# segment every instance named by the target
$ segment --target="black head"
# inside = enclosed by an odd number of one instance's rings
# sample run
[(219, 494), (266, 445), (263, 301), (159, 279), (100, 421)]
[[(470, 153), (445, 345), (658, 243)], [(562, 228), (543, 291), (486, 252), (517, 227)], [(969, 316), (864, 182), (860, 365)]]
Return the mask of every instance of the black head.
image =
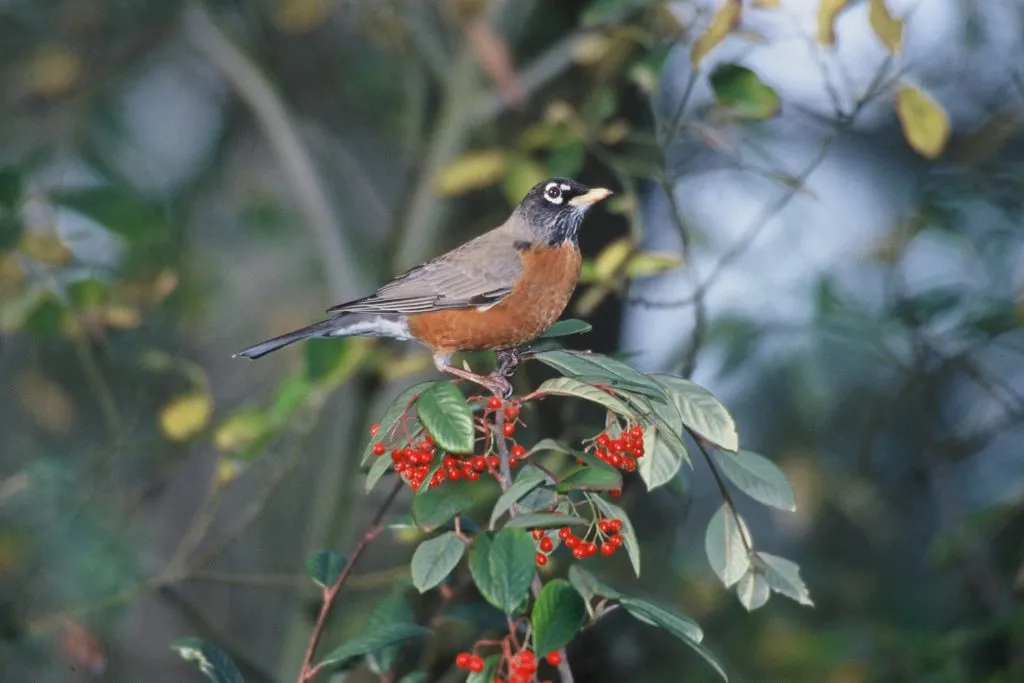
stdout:
[(527, 194), (516, 211), (526, 222), (533, 234), (535, 241), (542, 241), (554, 245), (570, 240), (575, 240), (584, 215), (591, 206), (612, 194), (609, 190), (602, 188), (589, 188), (571, 179), (555, 177), (544, 181), (534, 186)]

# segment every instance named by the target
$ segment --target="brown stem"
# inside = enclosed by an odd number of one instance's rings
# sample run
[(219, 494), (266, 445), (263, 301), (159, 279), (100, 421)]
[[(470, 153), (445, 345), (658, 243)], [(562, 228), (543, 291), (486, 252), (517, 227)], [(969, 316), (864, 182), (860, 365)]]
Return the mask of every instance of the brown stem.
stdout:
[(356, 563), (367, 547), (381, 531), (383, 518), (403, 486), (402, 480), (398, 479), (378, 510), (365, 532), (355, 547), (335, 582), (324, 590), (323, 602), (311, 635), (297, 681), (297, 683), (304, 683), (314, 677), (321, 670), (321, 665), (312, 666), (311, 663), (328, 617), (336, 598), (352, 571)]

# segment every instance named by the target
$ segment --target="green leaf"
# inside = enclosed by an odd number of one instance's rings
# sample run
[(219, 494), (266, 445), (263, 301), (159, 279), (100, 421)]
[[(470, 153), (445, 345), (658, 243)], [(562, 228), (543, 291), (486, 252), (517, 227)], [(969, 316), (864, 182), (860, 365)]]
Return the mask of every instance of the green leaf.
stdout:
[(784, 510), (793, 511), (797, 508), (793, 491), (783, 472), (773, 463), (766, 458), (750, 451), (741, 450), (733, 454), (717, 452), (713, 450), (710, 455), (725, 476), (742, 491), (752, 498), (767, 505)]
[(535, 444), (528, 452), (528, 456), (538, 452), (546, 451), (550, 450), (565, 454), (573, 454), (574, 452), (570, 449), (554, 439), (549, 438), (545, 438)]
[(534, 649), (537, 656), (543, 656), (564, 646), (571, 641), (586, 620), (587, 612), (583, 598), (571, 584), (564, 579), (554, 579), (546, 584), (535, 602), (531, 615), (531, 622), (533, 629)]
[(738, 450), (739, 444), (735, 424), (730, 414), (718, 400), (707, 390), (694, 383), (679, 377), (663, 374), (652, 375), (665, 389), (678, 411), (683, 424), (701, 437), (724, 450), (734, 452)]
[(592, 467), (588, 466), (571, 473), (567, 476), (556, 486), (555, 490), (560, 493), (567, 493), (574, 490), (603, 491), (610, 491), (622, 488), (622, 478), (620, 472), (610, 467)]
[(635, 419), (636, 415), (629, 405), (616, 396), (594, 386), (572, 378), (562, 377), (547, 380), (537, 389), (537, 393), (575, 397), (590, 401), (603, 406), (617, 415)]
[(761, 607), (768, 601), (770, 593), (770, 587), (766, 579), (761, 571), (751, 568), (738, 581), (736, 588), (737, 597), (748, 611), (752, 611)]
[(621, 597), (620, 593), (600, 580), (595, 575), (581, 567), (577, 562), (569, 567), (568, 579), (584, 599), (588, 613), (593, 617), (593, 609), (590, 603), (595, 596), (610, 599), (617, 599)]
[(528, 465), (521, 470), (512, 484), (497, 500), (490, 516), (489, 526), (492, 530), (499, 518), (524, 496), (549, 478), (545, 473), (532, 465)]
[(526, 601), (535, 570), (535, 547), (530, 535), (524, 530), (505, 527), (495, 535), (481, 534), (475, 539), (470, 554), (470, 569), (474, 580), (482, 596), (490, 603), (507, 614), (511, 614)]
[(412, 558), (411, 569), (413, 585), (422, 593), (433, 588), (446, 579), (459, 563), (466, 549), (466, 544), (453, 532), (447, 532), (435, 538), (424, 541), (418, 546)]
[(173, 642), (168, 646), (177, 652), (182, 659), (197, 663), (200, 670), (206, 677), (215, 683), (244, 683), (243, 677), (229, 655), (217, 646), (198, 638), (184, 638)]
[(471, 672), (467, 678), (465, 683), (492, 683), (495, 679), (495, 674), (502, 657), (498, 655), (492, 655), (484, 659), (484, 668), (479, 672)]
[(661, 386), (645, 374), (626, 364), (601, 354), (585, 353), (558, 349), (537, 353), (533, 357), (568, 377), (582, 381), (593, 381), (612, 387), (664, 400), (666, 396)]
[(504, 528), (525, 528), (529, 529), (538, 528), (548, 528), (574, 525), (587, 524), (586, 520), (578, 516), (558, 513), (546, 513), (541, 512), (520, 515), (510, 519), (506, 524)]
[(677, 475), (683, 461), (683, 456), (678, 448), (673, 448), (671, 440), (660, 437), (657, 428), (649, 427), (644, 430), (644, 457), (640, 458), (638, 470), (649, 491), (672, 481)]
[(710, 564), (713, 570), (727, 588), (736, 583), (750, 567), (750, 560), (744, 538), (750, 538), (746, 525), (741, 518), (731, 510), (727, 503), (723, 503), (708, 524), (705, 536), (705, 549)]
[[(572, 143), (552, 150), (547, 154), (546, 165), (550, 174), (556, 176), (576, 176), (586, 160), (586, 148), (582, 141), (573, 141)], [(586, 106), (583, 113), (588, 114)], [(612, 102), (612, 107), (616, 103)]]
[(592, 330), (592, 326), (587, 322), (577, 319), (567, 319), (556, 322), (537, 338), (539, 339), (554, 338), (572, 335), (588, 333)]
[(407, 674), (400, 679), (399, 679), (398, 683), (426, 683), (429, 679), (429, 674), (422, 671), (415, 671)]
[(366, 630), (358, 636), (344, 643), (327, 654), (319, 665), (329, 669), (340, 669), (354, 659), (410, 639), (428, 635), (430, 630), (420, 625), (403, 623), (392, 623)]
[(790, 598), (804, 605), (813, 606), (814, 604), (809, 595), (809, 591), (800, 576), (798, 565), (787, 559), (762, 552), (756, 552), (755, 557), (769, 586), (773, 591)]
[(377, 438), (370, 440), (365, 447), (361, 460), (364, 465), (372, 457), (372, 448), (375, 442), (381, 440), (388, 441), (391, 433), (398, 425), (403, 416), (421, 394), (436, 384), (448, 384), (442, 381), (434, 380), (416, 384), (408, 387), (399, 393), (389, 406), (379, 421), (380, 427)]
[(370, 492), (384, 475), (388, 472), (392, 463), (391, 458), (385, 455), (376, 458), (370, 468), (367, 474), (367, 478), (364, 486), (366, 492)]
[[(415, 616), (412, 604), (406, 596), (404, 588), (399, 588), (378, 602), (368, 618), (367, 629), (371, 631), (386, 627), (390, 624), (410, 624), (415, 625)], [(382, 676), (392, 670), (400, 652), (400, 645), (395, 644), (367, 654), (367, 663), (370, 669), (378, 676)]]
[(606, 518), (621, 519), (622, 527), (620, 534), (623, 539), (623, 546), (627, 553), (636, 576), (640, 577), (640, 549), (633, 525), (625, 511), (620, 507), (596, 495), (588, 496)]
[(0, 171), (0, 209), (14, 210), (20, 204), (23, 193), (23, 184), (21, 174), (17, 171), (11, 168), (2, 168)]
[(701, 644), (703, 633), (699, 626), (689, 618), (644, 600), (634, 598), (624, 597), (621, 601), (622, 606), (633, 616), (643, 622), (663, 628), (686, 644), (708, 662), (724, 681), (728, 681), (727, 675), (715, 656)]
[(325, 549), (320, 549), (307, 556), (304, 563), (307, 575), (318, 585), (324, 588), (329, 588), (335, 583), (346, 563), (346, 557), (337, 551)]
[(24, 228), (23, 222), (19, 216), (11, 212), (0, 210), (0, 252), (9, 251), (13, 250), (19, 245)]
[(473, 499), (465, 487), (450, 483), (434, 488), (426, 488), (415, 495), (412, 502), (411, 511), (413, 519), (419, 527), (427, 531), (435, 530), (447, 522), (456, 515), (464, 511), (473, 505)]
[(72, 210), (92, 220), (124, 238), (130, 243), (152, 242), (162, 238), (167, 234), (168, 226), (162, 215), (151, 206), (122, 188), (108, 187), (91, 187), (81, 189), (63, 190), (49, 194), (50, 198), (55, 204)]
[(475, 433), (472, 412), (460, 390), (454, 384), (447, 382), (438, 382), (422, 393), (416, 401), (417, 415), (427, 431), (441, 448), (452, 453), (469, 453), (473, 451)]
[(735, 64), (727, 63), (717, 66), (710, 76), (710, 84), (718, 102), (740, 118), (753, 121), (764, 121), (777, 115), (781, 105), (780, 97), (775, 90), (762, 82), (756, 73), (745, 67)]

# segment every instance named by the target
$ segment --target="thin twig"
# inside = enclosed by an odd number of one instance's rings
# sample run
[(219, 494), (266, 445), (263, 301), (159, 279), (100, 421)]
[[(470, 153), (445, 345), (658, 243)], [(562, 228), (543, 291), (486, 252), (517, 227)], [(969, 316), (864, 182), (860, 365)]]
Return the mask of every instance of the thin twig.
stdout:
[(703, 456), (712, 474), (724, 502), (734, 517), (745, 549), (749, 557), (753, 557), (754, 551), (752, 540), (748, 536), (747, 531), (742, 523), (731, 494), (725, 484), (724, 480), (721, 475), (708, 452), (702, 439), (688, 428), (686, 431), (697, 445)]
[(324, 590), (323, 602), (309, 640), (297, 683), (304, 683), (314, 677), (320, 671), (322, 664), (312, 666), (312, 660), (334, 602), (356, 564), (369, 544), (374, 540), (383, 528), (383, 518), (403, 487), (403, 481), (398, 478), (355, 547), (335, 582)]

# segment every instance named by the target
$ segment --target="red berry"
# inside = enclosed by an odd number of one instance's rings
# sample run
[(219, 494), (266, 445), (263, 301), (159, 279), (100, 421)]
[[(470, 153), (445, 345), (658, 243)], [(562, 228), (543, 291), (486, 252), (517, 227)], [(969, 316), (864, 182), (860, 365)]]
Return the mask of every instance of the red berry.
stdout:
[(502, 404), (502, 399), (496, 396), (490, 396), (487, 401), (487, 407), (492, 410), (496, 410), (501, 408)]
[(394, 464), (393, 468), (396, 473), (402, 473), (407, 469), (408, 465), (403, 461), (401, 461)]
[(606, 519), (601, 519), (598, 523), (598, 527), (602, 534), (606, 534), (610, 533), (611, 529), (610, 528), (610, 520)]
[(622, 489), (614, 489), (609, 492), (610, 497), (615, 498), (616, 498), (620, 497), (622, 493)]
[(612, 452), (608, 458), (608, 463), (617, 468), (621, 466), (623, 462), (622, 456), (615, 452)]
[(569, 527), (562, 527), (558, 532), (558, 536), (560, 540), (565, 541), (569, 538), (573, 536), (573, 533)]
[(539, 546), (542, 551), (547, 553), (552, 551), (554, 547), (553, 541), (550, 537), (544, 536), (540, 541)]
[(554, 667), (556, 667), (562, 662), (561, 653), (558, 651), (553, 651), (548, 653), (545, 658), (548, 664)]
[(636, 471), (637, 467), (637, 462), (632, 458), (626, 457), (622, 457), (622, 469), (628, 472), (632, 472)]
[(504, 410), (504, 414), (507, 420), (513, 421), (517, 420), (520, 414), (520, 410), (518, 406), (514, 405), (508, 405)]
[(607, 521), (610, 523), (608, 524), (610, 532), (616, 534), (620, 532), (622, 528), (622, 521), (619, 519), (612, 519)]
[(616, 545), (610, 542), (611, 541), (607, 541), (602, 544), (600, 548), (600, 552), (605, 556), (610, 556), (614, 553), (616, 549)]
[(509, 460), (509, 465), (512, 469), (513, 468), (517, 467), (519, 463), (519, 459), (515, 457), (510, 457)]
[(515, 423), (510, 422), (506, 422), (503, 426), (503, 432), (506, 437), (511, 437), (515, 433), (516, 427)]
[(591, 556), (597, 553), (598, 547), (596, 543), (592, 542), (587, 542), (585, 545), (586, 556)]
[(464, 669), (469, 667), (470, 662), (473, 657), (469, 652), (462, 652), (457, 655), (455, 661), (456, 667)]
[(471, 465), (472, 469), (478, 472), (482, 472), (487, 469), (487, 459), (483, 456), (476, 456), (471, 459)]
[(521, 445), (517, 444), (511, 448), (510, 453), (511, 456), (517, 458), (522, 458), (526, 456), (526, 449)]
[(610, 442), (610, 438), (607, 433), (602, 433), (598, 435), (596, 441), (597, 445), (601, 448), (608, 448)]
[(640, 425), (633, 425), (629, 431), (630, 436), (636, 439), (642, 439), (644, 431)]
[(379, 456), (383, 455), (386, 451), (386, 446), (382, 443), (378, 442), (373, 445), (372, 450), (372, 454), (375, 456)]
[(548, 556), (541, 552), (537, 552), (535, 556), (535, 561), (537, 566), (545, 566), (548, 561)]
[(623, 542), (623, 537), (617, 534), (609, 537), (608, 542), (612, 544), (616, 549), (622, 546)]
[(563, 539), (563, 541), (566, 547), (572, 550), (574, 550), (581, 546), (582, 542), (579, 538), (575, 536), (570, 534), (567, 538)]
[(381, 427), (381, 423), (374, 423), (370, 428), (369, 432), (371, 437), (374, 437), (378, 434)]
[(584, 559), (586, 556), (586, 549), (582, 546), (575, 546), (572, 551), (573, 556), (577, 559)]
[(479, 479), (480, 473), (475, 470), (470, 470), (464, 474), (465, 478), (471, 481), (475, 481)]
[(487, 464), (490, 469), (496, 469), (500, 466), (500, 461), (499, 457), (495, 455), (490, 455), (492, 456), (487, 456)]
[(483, 659), (477, 656), (473, 656), (470, 660), (468, 666), (469, 670), (475, 673), (483, 671), (485, 665)]
[(541, 529), (535, 529), (531, 532), (532, 538), (536, 541), (540, 541), (544, 536), (544, 531)]

